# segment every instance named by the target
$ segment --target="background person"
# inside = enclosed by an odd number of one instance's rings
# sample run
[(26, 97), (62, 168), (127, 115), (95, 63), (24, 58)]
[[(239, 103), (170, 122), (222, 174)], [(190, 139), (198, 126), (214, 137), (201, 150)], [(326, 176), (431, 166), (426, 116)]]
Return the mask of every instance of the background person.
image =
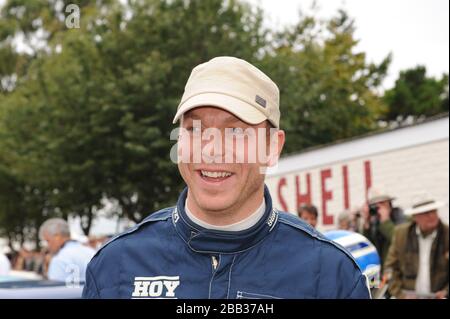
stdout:
[(298, 213), (299, 217), (306, 221), (309, 224), (315, 229), (318, 221), (318, 212), (317, 208), (313, 205), (309, 204), (305, 204), (299, 207)]
[(385, 264), (384, 269), (391, 276), (389, 293), (397, 298), (419, 298), (423, 296), (432, 296), (436, 298), (448, 298), (449, 282), (449, 229), (439, 218), (437, 210), (443, 206), (443, 202), (438, 202), (427, 195), (420, 195), (411, 208), (404, 213), (412, 217), (412, 221), (396, 228)]
[(60, 218), (53, 218), (44, 222), (41, 226), (39, 232), (39, 237), (43, 240), (47, 242), (49, 252), (53, 255), (49, 263), (47, 276), (50, 280), (79, 283), (85, 281), (85, 276), (86, 268), (88, 263), (95, 253), (95, 250), (71, 239), (70, 234), (69, 226), (67, 222)]
[(371, 188), (368, 193), (368, 203), (363, 206), (362, 211), (362, 216), (364, 220), (363, 227), (363, 235), (369, 239), (376, 247), (381, 259), (382, 264), (383, 264), (387, 255), (395, 226), (407, 221), (401, 209), (393, 206), (393, 200), (396, 198), (391, 196), (384, 190), (380, 189)]
[(357, 232), (357, 221), (355, 215), (355, 213), (353, 213), (349, 210), (345, 210), (338, 215), (338, 227), (336, 227), (340, 230), (345, 230)]
[(1, 253), (0, 254), (0, 276), (7, 275), (9, 272), (11, 268), (11, 264), (9, 260), (5, 254)]

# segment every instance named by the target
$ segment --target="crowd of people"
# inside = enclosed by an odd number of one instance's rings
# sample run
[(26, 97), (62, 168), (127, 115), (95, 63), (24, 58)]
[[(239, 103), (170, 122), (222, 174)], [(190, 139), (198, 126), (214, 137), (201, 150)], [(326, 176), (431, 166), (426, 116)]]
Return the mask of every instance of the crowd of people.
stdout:
[(35, 273), (39, 275), (45, 276), (48, 270), (48, 266), (51, 256), (47, 249), (43, 248), (39, 250), (34, 249), (30, 249), (27, 245), (23, 245), (18, 251), (12, 251), (6, 254), (10, 262), (10, 266), (11, 270), (24, 271), (30, 271)]
[[(432, 198), (426, 193), (418, 194), (411, 208), (404, 211), (400, 208), (393, 205), (395, 198), (385, 192), (375, 189), (370, 189), (367, 201), (359, 210), (347, 210), (337, 215), (337, 228), (360, 233), (366, 237), (376, 248), (380, 258), (382, 279), (388, 284), (387, 296), (398, 298), (448, 298), (449, 284), (449, 228), (439, 219), (438, 210), (445, 204)], [(298, 215), (312, 226), (316, 227), (319, 215), (316, 206), (309, 204), (299, 206)]]
[(39, 231), (39, 237), (43, 244), (42, 249), (32, 249), (28, 243), (23, 245), (18, 251), (11, 250), (4, 254), (0, 254), (0, 275), (6, 275), (13, 271), (29, 272), (50, 280), (61, 281), (67, 281), (69, 273), (71, 280), (75, 280), (84, 281), (85, 267), (95, 252), (111, 236), (95, 236), (89, 237), (87, 241), (83, 243), (72, 239), (70, 235), (69, 225), (65, 220), (58, 218), (52, 218), (43, 223)]
[[(438, 210), (444, 204), (424, 195), (418, 198), (415, 204), (409, 209), (405, 211), (393, 205), (394, 197), (376, 190), (371, 190), (367, 202), (359, 210), (353, 211), (347, 210), (337, 215), (337, 228), (360, 233), (370, 240), (376, 248), (380, 257), (382, 273), (389, 283), (388, 296), (399, 298), (447, 298), (449, 279), (448, 277), (449, 237), (448, 227), (439, 219)], [(50, 280), (68, 281), (68, 273), (72, 275), (70, 280), (78, 280), (83, 282), (86, 265), (99, 247), (109, 238), (108, 236), (92, 237), (84, 244), (71, 239), (67, 222), (61, 219), (53, 218), (45, 222), (40, 229), (40, 238), (47, 244), (40, 250), (33, 250), (22, 247), (19, 251), (0, 255), (0, 275), (5, 275), (11, 270), (32, 272)], [(299, 206), (298, 216), (314, 227), (318, 225), (319, 210), (312, 204)]]
[[(380, 257), (383, 276), (389, 281), (388, 296), (399, 298), (447, 298), (449, 278), (448, 279), (449, 237), (448, 227), (439, 219), (438, 209), (444, 204), (422, 195), (411, 208), (405, 211), (393, 205), (394, 197), (376, 190), (371, 190), (367, 202), (357, 211), (346, 210), (337, 216), (337, 229), (361, 233), (374, 244)], [(92, 237), (84, 244), (71, 239), (67, 222), (61, 219), (53, 218), (45, 222), (40, 229), (40, 238), (47, 244), (40, 250), (33, 250), (23, 247), (18, 251), (0, 256), (0, 275), (5, 275), (10, 270), (26, 271), (34, 273), (51, 280), (67, 281), (68, 273), (72, 275), (71, 279), (83, 282), (86, 265), (99, 247), (109, 238), (108, 236)], [(298, 215), (313, 227), (317, 226), (319, 214), (317, 208), (311, 204), (299, 206)]]

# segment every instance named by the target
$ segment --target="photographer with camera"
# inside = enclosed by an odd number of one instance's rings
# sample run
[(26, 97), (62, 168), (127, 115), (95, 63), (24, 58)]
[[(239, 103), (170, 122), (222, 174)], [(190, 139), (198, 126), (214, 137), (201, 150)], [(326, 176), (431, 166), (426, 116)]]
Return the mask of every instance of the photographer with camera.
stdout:
[(396, 198), (389, 195), (384, 191), (371, 188), (368, 193), (368, 202), (362, 207), (363, 227), (362, 234), (370, 240), (376, 247), (381, 259), (381, 264), (383, 264), (385, 260), (391, 241), (395, 226), (407, 221), (401, 209), (393, 206), (392, 201)]

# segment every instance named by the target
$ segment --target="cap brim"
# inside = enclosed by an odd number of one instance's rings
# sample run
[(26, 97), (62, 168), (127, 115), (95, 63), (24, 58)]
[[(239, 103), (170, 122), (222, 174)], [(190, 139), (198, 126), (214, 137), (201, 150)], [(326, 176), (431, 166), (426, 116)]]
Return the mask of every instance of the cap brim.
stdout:
[(446, 204), (443, 202), (438, 201), (428, 205), (420, 206), (422, 207), (412, 208), (405, 210), (404, 214), (410, 216), (414, 215), (428, 212), (439, 209), (440, 208), (444, 206)]
[(177, 122), (183, 114), (192, 109), (203, 106), (211, 106), (220, 108), (231, 113), (243, 121), (250, 124), (258, 124), (268, 119), (264, 113), (263, 113), (254, 106), (234, 97), (218, 93), (204, 93), (192, 97), (185, 101), (178, 110), (174, 118), (173, 123)]

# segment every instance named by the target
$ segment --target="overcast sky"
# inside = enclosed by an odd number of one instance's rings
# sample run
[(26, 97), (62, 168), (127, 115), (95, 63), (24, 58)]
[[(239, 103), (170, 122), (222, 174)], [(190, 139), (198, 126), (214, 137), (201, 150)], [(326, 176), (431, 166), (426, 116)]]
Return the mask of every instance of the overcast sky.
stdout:
[[(354, 18), (356, 27), (355, 36), (360, 42), (357, 48), (366, 53), (369, 61), (380, 62), (390, 51), (394, 55), (389, 71), (389, 75), (384, 84), (385, 89), (391, 87), (398, 76), (399, 71), (421, 64), (427, 67), (428, 74), (439, 77), (444, 73), (449, 73), (449, 0), (317, 0), (321, 17), (329, 17), (336, 13), (339, 8), (345, 8), (350, 16)], [(283, 25), (295, 23), (298, 19), (298, 8), (307, 9), (312, 4), (313, 0), (246, 0), (253, 4), (261, 4), (268, 16), (267, 22), (269, 26), (277, 28)]]
[[(385, 89), (391, 87), (398, 75), (399, 71), (421, 64), (426, 66), (429, 75), (440, 77), (443, 72), (449, 73), (449, 0), (315, 0), (321, 9), (320, 13), (321, 17), (329, 17), (337, 12), (337, 8), (345, 8), (351, 17), (355, 18), (356, 30), (355, 37), (361, 41), (357, 48), (367, 53), (369, 61), (380, 62), (390, 51), (393, 55), (393, 61), (389, 70), (389, 75), (384, 84)], [(298, 19), (298, 8), (307, 9), (314, 0), (245, 0), (253, 4), (261, 3), (267, 15), (267, 26), (278, 28), (284, 25), (295, 23)], [(6, 0), (0, 0), (0, 5), (4, 4)]]

